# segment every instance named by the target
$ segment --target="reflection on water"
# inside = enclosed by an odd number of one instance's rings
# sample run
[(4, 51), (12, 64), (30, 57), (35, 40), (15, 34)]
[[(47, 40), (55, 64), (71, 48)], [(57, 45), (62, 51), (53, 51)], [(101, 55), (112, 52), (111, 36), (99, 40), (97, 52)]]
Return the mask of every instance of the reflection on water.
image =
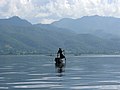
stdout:
[(66, 67), (62, 68), (62, 69), (60, 72), (57, 68), (58, 71), (57, 72), (54, 63), (54, 57), (42, 56), (0, 56), (0, 90), (50, 90), (48, 89), (55, 90), (101, 90), (119, 90), (120, 88), (120, 57), (115, 57), (109, 56), (111, 57), (98, 57), (100, 56), (94, 57), (84, 57), (69, 57), (68, 55), (67, 60), (67, 62)]
[(58, 62), (55, 62), (55, 67), (57, 74), (58, 72), (57, 76), (62, 77), (63, 76), (63, 72), (65, 72), (65, 70), (66, 62), (63, 62), (64, 61), (66, 60), (62, 60), (62, 62)]

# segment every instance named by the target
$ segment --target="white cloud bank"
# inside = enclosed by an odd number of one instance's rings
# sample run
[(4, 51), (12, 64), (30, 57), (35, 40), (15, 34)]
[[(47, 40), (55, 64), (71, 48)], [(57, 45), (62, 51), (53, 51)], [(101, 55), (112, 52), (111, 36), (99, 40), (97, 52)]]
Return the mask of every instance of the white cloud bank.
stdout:
[(98, 15), (103, 16), (107, 16), (120, 17), (120, 0), (0, 0), (0, 18), (4, 18), (14, 16), (16, 15), (21, 17), (22, 18), (26, 19), (32, 22), (33, 23), (50, 23), (56, 20), (58, 20), (62, 18), (79, 18), (83, 16)]

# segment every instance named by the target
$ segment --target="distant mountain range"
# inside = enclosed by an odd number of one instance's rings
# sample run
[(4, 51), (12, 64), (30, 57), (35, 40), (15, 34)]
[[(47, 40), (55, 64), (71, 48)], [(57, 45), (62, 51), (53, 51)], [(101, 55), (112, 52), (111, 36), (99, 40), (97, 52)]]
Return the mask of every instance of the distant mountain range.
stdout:
[(77, 19), (75, 19), (65, 18), (59, 21), (53, 22), (52, 25), (62, 28), (66, 28), (74, 31), (78, 33), (89, 33), (93, 32), (92, 33), (96, 31), (97, 31), (101, 32), (100, 31), (108, 33), (108, 32), (113, 34), (117, 34), (119, 35), (120, 35), (120, 33), (119, 34), (117, 33), (119, 32), (120, 32), (120, 23), (120, 18), (106, 17), (99, 16), (95, 15), (96, 16), (87, 16)]
[(16, 16), (15, 16), (8, 19), (0, 19), (0, 54), (36, 54), (47, 53), (51, 54), (52, 53), (56, 53), (59, 47), (64, 48), (66, 51), (66, 53), (73, 53), (77, 55), (80, 54), (119, 54), (120, 52), (120, 36), (119, 38), (120, 32), (119, 34), (120, 26), (120, 19), (118, 18), (107, 17), (93, 16), (89, 16), (78, 19), (63, 19), (59, 21), (55, 22), (51, 24), (32, 24), (26, 20), (20, 18)]

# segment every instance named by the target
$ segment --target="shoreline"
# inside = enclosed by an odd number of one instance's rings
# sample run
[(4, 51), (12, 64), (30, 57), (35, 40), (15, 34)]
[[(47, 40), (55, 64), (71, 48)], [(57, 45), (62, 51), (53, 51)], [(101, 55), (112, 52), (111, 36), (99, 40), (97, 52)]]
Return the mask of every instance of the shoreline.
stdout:
[[(68, 56), (69, 57), (73, 56), (71, 57), (117, 57), (115, 56), (120, 57), (120, 54), (83, 54), (79, 55), (69, 54), (64, 55), (67, 57)], [(57, 55), (55, 54), (49, 54), (51, 55), (47, 54), (24, 54), (26, 55), (18, 54), (1, 54), (0, 56), (42, 56), (55, 57)]]

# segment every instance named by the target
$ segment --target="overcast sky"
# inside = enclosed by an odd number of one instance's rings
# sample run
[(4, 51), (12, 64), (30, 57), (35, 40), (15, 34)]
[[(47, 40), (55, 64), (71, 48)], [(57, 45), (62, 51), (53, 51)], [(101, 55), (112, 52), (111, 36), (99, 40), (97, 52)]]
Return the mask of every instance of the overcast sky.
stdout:
[(120, 0), (0, 0), (0, 18), (8, 18), (14, 16), (18, 16), (24, 19), (26, 19), (32, 23), (46, 23), (44, 24), (50, 23), (57, 20), (64, 18), (79, 18), (85, 16), (97, 15), (104, 16), (108, 16), (119, 17), (120, 19)]

